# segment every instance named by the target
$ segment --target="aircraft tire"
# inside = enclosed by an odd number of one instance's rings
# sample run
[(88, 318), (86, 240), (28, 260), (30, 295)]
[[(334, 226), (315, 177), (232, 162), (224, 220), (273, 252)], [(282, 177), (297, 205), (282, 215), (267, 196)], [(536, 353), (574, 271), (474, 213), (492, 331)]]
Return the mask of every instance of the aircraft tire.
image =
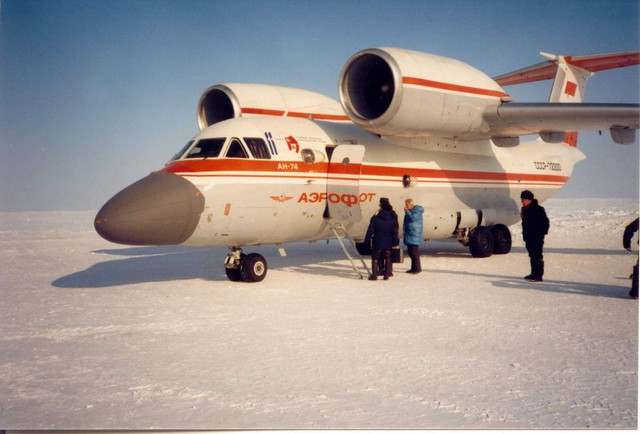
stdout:
[(473, 232), (470, 238), (469, 249), (473, 258), (482, 258), (489, 257), (493, 254), (494, 246), (494, 239), (490, 229), (484, 226), (478, 226)]
[(225, 271), (226, 275), (230, 281), (236, 282), (243, 281), (243, 278), (241, 274), (239, 269), (235, 269), (225, 268)]
[[(225, 273), (229, 280), (234, 282), (238, 282), (243, 281), (243, 278), (240, 272), (240, 266), (236, 268), (227, 268), (225, 265)], [(245, 258), (246, 258), (246, 254), (242, 253), (240, 253), (240, 265), (241, 265)]]
[(251, 253), (246, 256), (241, 263), (240, 268), (240, 273), (244, 282), (259, 282), (263, 280), (267, 273), (267, 264), (265, 259), (262, 255), (255, 253)]
[(493, 237), (494, 243), (493, 254), (506, 254), (510, 252), (512, 245), (512, 237), (510, 231), (508, 227), (502, 224), (498, 224), (491, 227), (491, 232)]

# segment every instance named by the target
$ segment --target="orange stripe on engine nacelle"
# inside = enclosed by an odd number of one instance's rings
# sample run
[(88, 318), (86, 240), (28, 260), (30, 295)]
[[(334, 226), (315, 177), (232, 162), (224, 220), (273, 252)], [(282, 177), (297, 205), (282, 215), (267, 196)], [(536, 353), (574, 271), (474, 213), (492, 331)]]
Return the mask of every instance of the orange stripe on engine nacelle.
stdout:
[(240, 111), (244, 114), (264, 115), (273, 116), (283, 116), (285, 112), (286, 111), (280, 110), (276, 110), (256, 108), (249, 108), (243, 107)]
[(432, 88), (443, 90), (446, 90), (485, 96), (492, 96), (500, 98), (510, 96), (504, 92), (487, 89), (466, 86), (436, 81), (413, 77), (403, 77), (403, 84), (409, 84)]
[(244, 107), (241, 110), (242, 114), (273, 116), (281, 117), (283, 116), (297, 118), (311, 118), (316, 120), (335, 121), (349, 121), (350, 119), (345, 115), (336, 115), (319, 113), (303, 112), (286, 112), (282, 110), (262, 109), (260, 108)]
[(311, 118), (315, 120), (323, 120), (344, 121), (349, 121), (350, 119), (345, 115), (339, 115), (321, 114), (315, 113), (293, 112), (288, 112), (287, 115), (288, 117), (303, 118)]

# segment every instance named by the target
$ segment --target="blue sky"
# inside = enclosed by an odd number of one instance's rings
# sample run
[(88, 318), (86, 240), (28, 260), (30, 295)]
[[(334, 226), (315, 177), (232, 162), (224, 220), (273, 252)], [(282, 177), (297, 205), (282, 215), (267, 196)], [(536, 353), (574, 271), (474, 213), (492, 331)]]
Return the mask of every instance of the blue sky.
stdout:
[[(456, 58), (494, 76), (542, 61), (539, 50), (568, 56), (639, 49), (638, 0), (513, 0), (331, 1), (67, 0), (0, 0), (0, 211), (27, 211), (97, 209), (118, 190), (159, 168), (197, 132), (196, 105), (202, 91), (212, 85), (227, 82), (254, 82), (306, 88), (337, 98), (337, 80), (342, 67), (351, 55), (367, 47), (390, 46), (413, 49)], [(607, 134), (582, 134), (579, 146), (589, 158), (578, 165), (570, 182), (556, 197), (638, 197), (639, 145), (615, 146)], [(588, 82), (586, 102), (639, 102), (639, 68), (632, 67), (600, 73)], [(551, 81), (506, 88), (517, 101), (547, 101)]]

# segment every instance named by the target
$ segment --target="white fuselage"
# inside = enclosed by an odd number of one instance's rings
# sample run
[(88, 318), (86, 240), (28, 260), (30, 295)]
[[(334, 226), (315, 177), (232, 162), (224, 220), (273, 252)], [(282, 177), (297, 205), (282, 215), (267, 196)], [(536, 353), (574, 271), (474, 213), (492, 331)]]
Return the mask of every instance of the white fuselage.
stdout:
[[(194, 184), (204, 197), (205, 206), (196, 229), (183, 244), (193, 246), (238, 246), (320, 240), (333, 237), (326, 221), (330, 218), (342, 223), (356, 241), (363, 239), (371, 216), (377, 211), (380, 197), (387, 197), (401, 218), (405, 199), (410, 198), (425, 209), (424, 239), (452, 239), (457, 229), (502, 223), (509, 226), (519, 221), (519, 195), (522, 190), (532, 190), (540, 201), (547, 199), (567, 182), (575, 164), (584, 158), (584, 154), (573, 146), (535, 141), (512, 147), (499, 147), (489, 140), (469, 141), (423, 138), (392, 143), (349, 123), (324, 123), (311, 120), (262, 117), (242, 117), (218, 123), (202, 131), (194, 140), (206, 138), (224, 138), (226, 142), (218, 158), (186, 158), (189, 152), (168, 163), (163, 171), (177, 174)], [(227, 158), (226, 153), (232, 139), (240, 139), (247, 150), (245, 138), (262, 138), (268, 146), (270, 158), (255, 158), (249, 151), (246, 158)]]

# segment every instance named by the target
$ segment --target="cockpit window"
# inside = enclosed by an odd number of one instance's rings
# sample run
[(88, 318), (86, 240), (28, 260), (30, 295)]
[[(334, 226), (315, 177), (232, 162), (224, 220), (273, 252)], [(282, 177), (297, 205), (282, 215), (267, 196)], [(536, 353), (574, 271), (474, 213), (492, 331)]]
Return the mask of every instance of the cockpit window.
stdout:
[(226, 158), (249, 158), (244, 148), (238, 139), (232, 139), (226, 154)]
[(213, 138), (209, 139), (200, 139), (186, 157), (187, 158), (214, 158), (218, 157), (227, 138)]
[(177, 153), (171, 158), (170, 162), (173, 161), (180, 159), (183, 155), (191, 146), (194, 142), (195, 141), (191, 140)]
[(271, 159), (271, 155), (268, 150), (267, 146), (264, 140), (260, 138), (243, 138), (248, 147), (253, 157), (257, 159)]

